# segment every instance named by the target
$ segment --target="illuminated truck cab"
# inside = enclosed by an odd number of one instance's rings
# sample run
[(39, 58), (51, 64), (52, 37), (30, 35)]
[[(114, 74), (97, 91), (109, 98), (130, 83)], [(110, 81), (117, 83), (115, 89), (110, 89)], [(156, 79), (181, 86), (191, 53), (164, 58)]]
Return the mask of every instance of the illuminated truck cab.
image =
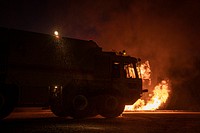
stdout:
[[(105, 56), (105, 58), (101, 60), (110, 60), (110, 69), (111, 79), (112, 87), (118, 90), (120, 94), (124, 97), (125, 104), (133, 104), (139, 97), (140, 99), (140, 95), (142, 92), (142, 81), (140, 69), (140, 59), (134, 58), (135, 57), (125, 56), (120, 54), (120, 55), (114, 52), (104, 52)], [(99, 69), (101, 69), (100, 67)], [(107, 75), (106, 77), (108, 77)], [(104, 66), (105, 68), (105, 65)]]

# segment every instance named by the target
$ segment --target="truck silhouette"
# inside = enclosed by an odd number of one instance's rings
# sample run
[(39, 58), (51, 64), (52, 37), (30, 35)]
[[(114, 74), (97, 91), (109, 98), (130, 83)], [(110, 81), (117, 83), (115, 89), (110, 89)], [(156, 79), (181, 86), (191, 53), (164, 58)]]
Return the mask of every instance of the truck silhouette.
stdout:
[(118, 117), (123, 111), (126, 104), (133, 104), (136, 100), (140, 98), (142, 91), (142, 81), (139, 67), (140, 59), (133, 57), (123, 55), (124, 52), (119, 53), (113, 52), (104, 52), (93, 40), (82, 40), (58, 36), (58, 34), (54, 35), (50, 35), (14, 29), (0, 28), (0, 109), (0, 119), (7, 117), (12, 112), (15, 107), (32, 106), (48, 106), (55, 115), (60, 117), (69, 116), (76, 118), (83, 118), (99, 114), (104, 117), (109, 118)]

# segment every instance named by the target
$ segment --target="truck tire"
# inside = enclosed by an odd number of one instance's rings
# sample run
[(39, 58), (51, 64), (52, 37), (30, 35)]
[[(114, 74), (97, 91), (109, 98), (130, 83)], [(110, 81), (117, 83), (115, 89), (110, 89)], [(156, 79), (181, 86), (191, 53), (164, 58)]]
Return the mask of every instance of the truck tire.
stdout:
[(50, 93), (49, 104), (50, 108), (54, 115), (55, 115), (59, 117), (67, 117), (69, 114), (65, 107), (63, 100), (63, 95), (62, 86), (56, 86), (56, 89), (55, 86), (50, 86)]
[(118, 96), (112, 95), (103, 95), (102, 97), (101, 95), (100, 102), (98, 108), (99, 114), (104, 117), (109, 118), (114, 118), (119, 116), (124, 111), (125, 105), (123, 101), (123, 99)]
[(54, 97), (52, 99), (51, 97), (49, 101), (51, 112), (52, 110), (53, 114), (59, 117), (66, 117), (70, 114), (64, 109), (64, 106), (62, 100), (62, 99)]
[(58, 116), (59, 117), (67, 117), (68, 115), (67, 110), (66, 112), (63, 108), (63, 106), (55, 104), (52, 104), (51, 102), (50, 108), (54, 115)]
[(10, 85), (1, 85), (0, 88), (0, 119), (2, 119), (8, 116), (14, 109), (18, 101), (18, 88), (15, 87)]
[(71, 117), (76, 118), (74, 119), (79, 119), (91, 116), (93, 111), (92, 106), (92, 101), (84, 94), (79, 94), (75, 95), (72, 99), (71, 112)]

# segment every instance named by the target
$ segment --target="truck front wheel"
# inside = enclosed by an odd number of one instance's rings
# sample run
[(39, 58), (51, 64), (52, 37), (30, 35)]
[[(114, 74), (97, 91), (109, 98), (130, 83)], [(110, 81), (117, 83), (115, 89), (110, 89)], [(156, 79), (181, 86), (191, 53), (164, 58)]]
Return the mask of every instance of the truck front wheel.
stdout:
[(102, 97), (101, 95), (100, 102), (100, 103), (98, 107), (99, 114), (104, 117), (109, 118), (114, 118), (120, 115), (120, 113), (121, 115), (125, 107), (125, 105), (123, 101), (123, 99), (118, 96), (112, 95), (103, 95)]

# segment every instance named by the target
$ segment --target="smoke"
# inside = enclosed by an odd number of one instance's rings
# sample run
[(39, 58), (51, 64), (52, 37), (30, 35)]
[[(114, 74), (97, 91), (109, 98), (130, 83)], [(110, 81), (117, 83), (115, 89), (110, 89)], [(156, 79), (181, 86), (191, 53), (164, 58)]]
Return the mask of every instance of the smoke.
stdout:
[[(78, 38), (85, 39), (93, 39), (105, 50), (112, 50), (119, 51), (126, 50), (129, 55), (139, 57), (144, 61), (149, 60), (152, 70), (152, 82), (155, 86), (159, 79), (166, 78), (166, 77), (170, 79), (172, 83), (172, 89), (171, 104), (168, 108), (187, 109), (196, 108), (198, 99), (193, 97), (196, 91), (197, 93), (198, 84), (194, 84), (194, 79), (199, 81), (199, 68), (195, 65), (199, 63), (199, 52), (200, 48), (198, 47), (200, 42), (199, 38), (200, 32), (199, 21), (200, 23), (200, 2), (193, 0), (188, 1), (186, 0), (177, 1), (169, 0), (126, 0), (128, 1), (120, 0), (113, 0), (107, 1), (101, 0), (103, 1), (89, 1), (77, 3), (71, 3), (71, 7), (68, 11), (68, 20), (69, 24), (64, 24), (64, 29), (68, 29), (65, 34)], [(194, 97), (199, 97), (198, 92)]]
[[(197, 96), (197, 80), (195, 85), (185, 83), (189, 81), (194, 81), (194, 79), (199, 79), (199, 65), (200, 61), (199, 56), (200, 46), (200, 25), (200, 1), (196, 0), (113, 0), (81, 0), (49, 1), (45, 1), (41, 2), (36, 0), (31, 3), (21, 0), (22, 2), (14, 2), (10, 4), (6, 1), (2, 4), (1, 13), (4, 13), (1, 20), (0, 25), (5, 25), (9, 27), (16, 27), (20, 29), (26, 29), (38, 32), (48, 33), (53, 33), (54, 30), (57, 30), (64, 36), (82, 39), (91, 39), (97, 42), (104, 51), (109, 51), (113, 50), (118, 51), (126, 50), (127, 54), (132, 56), (139, 57), (144, 61), (149, 60), (152, 71), (152, 83), (156, 84), (158, 79), (168, 77), (173, 82), (174, 95), (175, 99), (186, 99), (193, 96), (187, 96), (188, 92)], [(37, 11), (34, 7), (37, 7)]]
[(129, 55), (139, 57), (144, 61), (149, 59), (155, 80), (157, 77), (166, 75), (172, 67), (185, 67), (191, 69), (193, 68), (192, 63), (194, 57), (198, 56), (199, 47), (198, 49), (199, 42), (200, 29), (199, 27), (200, 17), (200, 2), (193, 0), (188, 1), (186, 0), (177, 1), (169, 0), (124, 0), (110, 0), (108, 1), (104, 0), (94, 1), (90, 0), (86, 1), (79, 0), (75, 2), (69, 2), (67, 13), (62, 17), (66, 19), (61, 23), (64, 35), (82, 39), (93, 39), (105, 50), (112, 50), (119, 51), (126, 50)]

